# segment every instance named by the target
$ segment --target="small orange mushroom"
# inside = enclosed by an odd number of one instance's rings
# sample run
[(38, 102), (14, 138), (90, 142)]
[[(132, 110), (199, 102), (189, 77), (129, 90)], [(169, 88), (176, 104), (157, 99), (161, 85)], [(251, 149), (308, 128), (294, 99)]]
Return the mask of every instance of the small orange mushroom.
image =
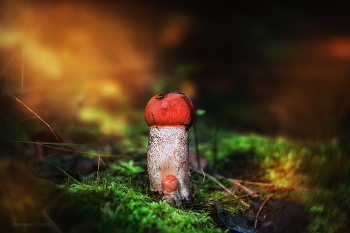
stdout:
[(163, 177), (161, 185), (164, 193), (170, 193), (174, 192), (178, 190), (178, 183), (177, 178), (173, 175), (168, 175)]
[(147, 153), (147, 167), (152, 191), (163, 194), (163, 199), (170, 202), (181, 203), (179, 202), (187, 203), (192, 201), (194, 197), (193, 186), (189, 169), (189, 129), (193, 124), (196, 116), (194, 107), (192, 102), (188, 96), (179, 92), (159, 93), (152, 97), (148, 103), (145, 110), (145, 120), (150, 129)]

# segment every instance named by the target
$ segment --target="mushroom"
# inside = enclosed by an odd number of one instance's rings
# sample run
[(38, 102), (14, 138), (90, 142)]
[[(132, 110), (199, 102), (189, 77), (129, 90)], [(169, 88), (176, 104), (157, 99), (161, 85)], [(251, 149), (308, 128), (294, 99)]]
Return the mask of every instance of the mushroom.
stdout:
[(194, 193), (189, 167), (189, 129), (193, 124), (196, 116), (195, 109), (192, 102), (188, 96), (179, 92), (168, 92), (158, 94), (152, 97), (148, 103), (145, 110), (145, 120), (150, 129), (147, 153), (147, 168), (150, 181), (151, 191), (164, 195), (162, 199), (172, 203), (189, 203), (193, 201)]

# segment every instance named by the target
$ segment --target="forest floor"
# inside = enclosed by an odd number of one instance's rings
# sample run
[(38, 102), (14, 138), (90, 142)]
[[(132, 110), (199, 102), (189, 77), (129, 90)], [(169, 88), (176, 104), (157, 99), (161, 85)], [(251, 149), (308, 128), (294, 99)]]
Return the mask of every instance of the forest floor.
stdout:
[(195, 191), (195, 199), (193, 205), (172, 205), (151, 194), (146, 166), (146, 154), (148, 138), (147, 131), (126, 137), (112, 137), (99, 135), (94, 127), (72, 126), (67, 130), (57, 130), (55, 134), (49, 129), (41, 128), (34, 133), (28, 133), (9, 119), (4, 119), (7, 126), (12, 125), (11, 131), (6, 131), (6, 127), (1, 129), (0, 196), (0, 210), (1, 228), (8, 232), (204, 232), (236, 232), (264, 232), (349, 232), (350, 196), (349, 174), (350, 168), (349, 145), (337, 140), (326, 143), (278, 137), (273, 138), (252, 133), (244, 134), (223, 130), (218, 131), (203, 124), (198, 126), (198, 149), (202, 170), (198, 169), (193, 131), (190, 135), (190, 163)]

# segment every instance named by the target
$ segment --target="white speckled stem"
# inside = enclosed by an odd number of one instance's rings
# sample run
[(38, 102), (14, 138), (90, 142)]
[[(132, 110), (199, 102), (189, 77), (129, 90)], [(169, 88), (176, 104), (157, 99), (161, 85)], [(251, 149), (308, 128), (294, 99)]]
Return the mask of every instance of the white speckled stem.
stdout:
[[(179, 127), (168, 127), (160, 128), (154, 127), (150, 129), (147, 156), (147, 167), (152, 191), (163, 194), (163, 199), (169, 202), (182, 203), (188, 203), (192, 201), (194, 197), (194, 193), (193, 186), (189, 169), (189, 131)], [(161, 186), (162, 178), (167, 175), (174, 175), (178, 181), (178, 190), (172, 193), (163, 193), (162, 184)]]

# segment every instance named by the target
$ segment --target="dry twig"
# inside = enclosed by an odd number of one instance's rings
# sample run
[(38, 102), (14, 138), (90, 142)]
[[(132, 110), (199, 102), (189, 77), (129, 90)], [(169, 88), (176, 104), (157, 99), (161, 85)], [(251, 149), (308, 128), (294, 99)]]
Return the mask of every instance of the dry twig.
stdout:
[(279, 192), (277, 192), (269, 196), (263, 203), (259, 209), (259, 210), (256, 216), (255, 224), (255, 228), (257, 227), (257, 223), (259, 215), (262, 210), (262, 209), (269, 199), (276, 195), (288, 190), (289, 190), (291, 189), (286, 189), (288, 188), (284, 189)]
[(339, 194), (327, 191), (316, 190), (314, 189), (303, 188), (291, 186), (278, 185), (270, 183), (263, 183), (247, 181), (231, 179), (228, 178), (228, 180), (233, 180), (235, 182), (240, 183), (244, 183), (256, 185), (267, 186), (271, 186), (283, 188), (299, 190), (315, 192), (319, 192), (333, 195), (340, 196), (348, 198), (350, 198), (350, 196), (348, 195)]
[[(203, 179), (200, 185), (198, 185), (199, 187), (204, 183), (206, 174), (205, 173), (202, 169), (198, 168), (200, 169), (197, 169), (191, 172), (191, 173), (194, 172), (198, 172), (196, 171), (201, 170), (203, 175)], [(197, 185), (196, 184), (196, 186), (197, 186)]]
[(250, 193), (246, 195), (244, 195), (240, 197), (236, 197), (236, 198), (224, 201), (220, 201), (223, 202), (227, 202), (236, 200), (252, 195), (257, 193), (271, 191), (276, 191), (280, 189), (276, 189), (272, 188), (274, 189), (266, 189)]
[[(29, 107), (24, 103), (16, 97), (10, 93), (8, 94), (10, 95), (18, 102), (31, 112), (45, 124), (51, 131), (59, 143), (61, 143), (61, 142), (49, 124), (45, 121)], [(71, 156), (68, 152), (66, 148), (62, 145), (61, 145), (62, 147), (65, 151), (68, 156), (71, 157)], [(77, 167), (74, 161), (73, 160), (72, 158), (71, 160), (72, 162), (76, 168), (77, 168)], [(78, 169), (77, 170), (80, 177), (81, 175)]]
[[(234, 194), (221, 183), (216, 179), (212, 176), (208, 174), (206, 174), (206, 177), (210, 178), (212, 180), (216, 183), (222, 188), (230, 194), (231, 194), (235, 197), (238, 197)], [(250, 206), (248, 204), (241, 200), (242, 204), (249, 208)], [(200, 172), (196, 170), (196, 172), (201, 174)]]
[(58, 147), (51, 146), (37, 142), (33, 142), (19, 137), (15, 136), (17, 138), (23, 140), (23, 142), (29, 142), (34, 144), (41, 145), (41, 146), (60, 150), (65, 150), (67, 151), (79, 153), (89, 155), (104, 157), (110, 157), (114, 155), (107, 155), (97, 154), (85, 152), (73, 150), (67, 149), (65, 149)]

